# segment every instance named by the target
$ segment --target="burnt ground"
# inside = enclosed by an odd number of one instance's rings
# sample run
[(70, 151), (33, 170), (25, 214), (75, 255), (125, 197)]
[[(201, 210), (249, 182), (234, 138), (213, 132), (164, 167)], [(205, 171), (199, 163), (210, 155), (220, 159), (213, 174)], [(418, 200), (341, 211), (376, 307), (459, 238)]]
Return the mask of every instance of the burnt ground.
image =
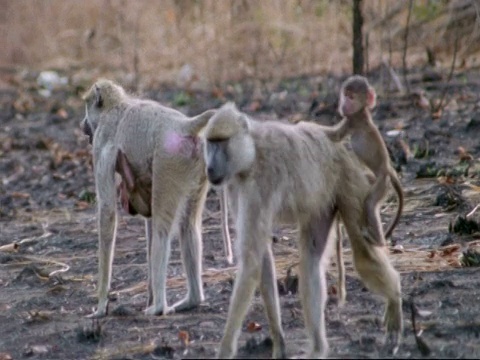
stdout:
[[(142, 313), (146, 300), (145, 287), (146, 271), (143, 220), (123, 215), (119, 223), (109, 316), (99, 322), (84, 318), (96, 307), (97, 238), (94, 189), (90, 149), (78, 126), (84, 112), (79, 95), (87, 86), (78, 84), (61, 87), (46, 97), (39, 94), (34, 72), (2, 74), (0, 85), (0, 228), (0, 259), (0, 359), (140, 359), (213, 357), (223, 331), (235, 268), (227, 266), (223, 254), (216, 194), (210, 191), (204, 216), (204, 278), (206, 302), (196, 309), (163, 317), (146, 317)], [(446, 105), (438, 112), (423, 108), (411, 97), (392, 94), (380, 95), (374, 118), (388, 145), (393, 163), (399, 172), (406, 196), (404, 213), (392, 239), (391, 260), (401, 273), (404, 299), (404, 340), (396, 357), (415, 358), (429, 353), (432, 358), (480, 358), (480, 263), (478, 235), (480, 211), (466, 216), (480, 201), (480, 84), (478, 72), (470, 71), (458, 73), (448, 84), (444, 78), (419, 70), (410, 75), (412, 87), (426, 89), (426, 96), (434, 101), (445, 95)], [(244, 111), (258, 118), (305, 119), (333, 125), (340, 78), (299, 77), (275, 83), (240, 82), (206, 91), (185, 91), (167, 86), (150, 89), (143, 94), (192, 115), (232, 99)], [(352, 268), (350, 252), (346, 244), (347, 284), (347, 304), (339, 309), (336, 304), (335, 269), (333, 262), (328, 276), (329, 298), (326, 315), (331, 358), (373, 358), (382, 356), (383, 327), (380, 320), (383, 310), (382, 299), (364, 288)], [(295, 232), (280, 227), (276, 230), (279, 240), (274, 245), (281, 293), (282, 317), (289, 356), (299, 356), (307, 345), (303, 327), (302, 311), (296, 291), (295, 266), (287, 278), (287, 269), (296, 262)], [(268, 329), (261, 299), (256, 296), (245, 321), (240, 340), (239, 357), (270, 357)], [(177, 241), (173, 244), (168, 276), (168, 300), (170, 304), (183, 296), (185, 289)], [(387, 223), (396, 210), (395, 196), (390, 196), (382, 208), (382, 219)], [(415, 305), (416, 326), (422, 337), (418, 345), (412, 327), (412, 298)], [(379, 74), (369, 76), (376, 88), (380, 89)]]

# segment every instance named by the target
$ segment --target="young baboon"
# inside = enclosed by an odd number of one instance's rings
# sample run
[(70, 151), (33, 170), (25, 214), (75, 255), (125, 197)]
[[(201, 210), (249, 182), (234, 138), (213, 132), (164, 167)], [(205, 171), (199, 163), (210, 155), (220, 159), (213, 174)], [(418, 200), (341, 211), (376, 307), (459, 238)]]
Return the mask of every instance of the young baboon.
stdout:
[[(258, 284), (264, 301), (273, 341), (273, 358), (285, 358), (285, 342), (280, 319), (280, 312), (274, 263), (270, 239), (274, 222), (293, 223), (299, 227), (300, 277), (300, 293), (306, 329), (311, 342), (311, 347), (308, 357), (323, 357), (327, 355), (328, 347), (325, 331), (326, 278), (325, 269), (328, 261), (329, 237), (331, 226), (338, 212), (348, 233), (352, 248), (355, 267), (367, 286), (382, 295), (387, 301), (384, 319), (388, 335), (388, 344), (396, 348), (399, 344), (402, 328), (402, 302), (399, 276), (390, 263), (385, 249), (365, 241), (362, 230), (366, 223), (363, 205), (370, 186), (358, 163), (345, 149), (342, 144), (330, 141), (319, 125), (303, 122), (295, 125), (276, 122), (257, 122), (238, 111), (233, 104), (229, 103), (220, 108), (209, 121), (204, 132), (204, 154), (208, 179), (214, 185), (227, 185), (231, 209), (235, 213), (239, 264), (229, 308), (227, 321), (218, 356), (222, 358), (231, 358), (236, 354), (238, 336), (251, 299)], [(375, 242), (382, 245), (385, 241), (381, 239)]]
[[(399, 205), (396, 215), (385, 234), (385, 238), (389, 238), (400, 218), (403, 208), (403, 191), (399, 180), (394, 170), (391, 166), (387, 149), (379, 131), (373, 122), (370, 111), (376, 105), (376, 94), (366, 78), (362, 76), (355, 75), (348, 78), (342, 85), (340, 93), (339, 113), (345, 117), (339, 124), (333, 127), (322, 127), (329, 138), (334, 141), (341, 141), (346, 135), (351, 134), (351, 142), (353, 151), (369, 168), (374, 174), (368, 173), (368, 177), (372, 184), (371, 191), (365, 202), (368, 225), (366, 234), (368, 240), (383, 239), (383, 231), (379, 214), (379, 206), (387, 191), (387, 183), (389, 176), (399, 199)], [(339, 306), (343, 304), (346, 298), (345, 281), (345, 272), (342, 254), (342, 240), (339, 226), (337, 226), (337, 239), (338, 291)]]
[[(388, 179), (389, 177), (398, 196), (399, 207), (396, 214), (385, 234), (385, 239), (390, 237), (400, 218), (403, 208), (403, 191), (395, 170), (391, 167), (387, 148), (380, 134), (371, 117), (370, 110), (376, 106), (376, 94), (366, 78), (357, 74), (348, 78), (342, 85), (340, 93), (339, 113), (345, 117), (336, 127), (324, 127), (325, 132), (332, 141), (341, 141), (346, 135), (351, 134), (352, 149), (359, 158), (374, 174), (369, 174), (369, 178), (372, 183), (372, 188), (365, 202), (368, 225), (367, 230), (368, 240), (383, 239), (383, 232), (379, 212), (380, 201), (386, 196)], [(341, 233), (337, 227), (337, 262), (339, 271), (338, 280), (338, 296), (340, 305), (344, 303), (346, 297), (345, 284), (345, 273), (342, 254), (342, 246)]]
[[(120, 194), (122, 205), (130, 214), (139, 214), (145, 216), (147, 247), (148, 281), (148, 303), (147, 314), (158, 314), (197, 306), (204, 298), (201, 270), (202, 263), (201, 216), (208, 186), (205, 174), (200, 139), (196, 134), (216, 111), (207, 111), (196, 117), (190, 118), (175, 110), (149, 100), (143, 100), (127, 95), (121, 86), (107, 80), (98, 80), (83, 97), (86, 103), (86, 116), (82, 123), (85, 134), (89, 135), (93, 148), (93, 160), (98, 209), (99, 251), (98, 306), (92, 317), (106, 316), (117, 224), (115, 172), (121, 174)], [(184, 268), (186, 274), (188, 291), (186, 297), (171, 307), (166, 306), (166, 278), (171, 239), (178, 231)]]
[(397, 194), (399, 206), (396, 214), (385, 234), (385, 238), (389, 238), (401, 215), (403, 208), (404, 197), (401, 184), (395, 171), (391, 166), (388, 151), (380, 133), (373, 122), (370, 111), (376, 105), (376, 94), (366, 78), (358, 75), (350, 76), (341, 86), (339, 104), (339, 113), (345, 117), (339, 124), (333, 127), (324, 127), (325, 132), (332, 141), (341, 141), (346, 135), (351, 134), (351, 148), (358, 157), (373, 173), (373, 185), (365, 203), (368, 225), (368, 230), (371, 239), (382, 239), (380, 235), (383, 231), (379, 215), (379, 209), (380, 201), (385, 197), (389, 178)]

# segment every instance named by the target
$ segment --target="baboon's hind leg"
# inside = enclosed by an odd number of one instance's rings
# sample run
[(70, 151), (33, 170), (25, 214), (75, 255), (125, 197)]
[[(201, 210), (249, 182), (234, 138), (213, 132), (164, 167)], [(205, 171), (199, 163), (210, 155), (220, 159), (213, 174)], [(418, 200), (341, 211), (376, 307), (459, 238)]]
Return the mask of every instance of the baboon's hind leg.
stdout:
[(197, 306), (204, 300), (203, 283), (201, 278), (202, 272), (202, 236), (201, 232), (202, 220), (202, 213), (207, 191), (207, 182), (201, 181), (197, 189), (191, 192), (190, 196), (186, 201), (184, 211), (179, 224), (179, 232), (180, 244), (184, 270), (187, 278), (187, 296), (172, 306), (176, 311), (180, 311), (190, 309)]
[(306, 330), (311, 342), (310, 354), (306, 354), (308, 358), (324, 358), (328, 352), (328, 344), (326, 336), (325, 315), (324, 313), (327, 299), (326, 268), (329, 257), (326, 253), (328, 239), (331, 227), (334, 220), (335, 214), (333, 209), (327, 213), (314, 216), (309, 223), (301, 226), (299, 243), (300, 255), (299, 267), (300, 271), (300, 281), (299, 288)]
[[(403, 329), (401, 287), (399, 274), (393, 267), (387, 255), (387, 248), (376, 246), (366, 242), (357, 223), (351, 219), (344, 222), (351, 244), (354, 265), (365, 285), (371, 290), (383, 296), (386, 300), (386, 306), (384, 318), (387, 334), (386, 346), (391, 352), (395, 353), (398, 349)], [(378, 242), (384, 241), (384, 239), (379, 239)]]

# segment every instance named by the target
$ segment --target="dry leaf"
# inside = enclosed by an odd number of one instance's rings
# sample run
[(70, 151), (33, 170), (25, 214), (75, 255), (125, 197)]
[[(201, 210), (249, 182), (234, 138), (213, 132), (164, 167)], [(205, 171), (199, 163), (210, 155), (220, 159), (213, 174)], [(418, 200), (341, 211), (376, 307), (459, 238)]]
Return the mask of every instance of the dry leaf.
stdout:
[(178, 336), (178, 338), (184, 347), (188, 346), (189, 342), (189, 333), (186, 331), (179, 331)]
[(433, 119), (439, 119), (442, 115), (442, 110), (440, 109), (438, 110), (437, 111), (432, 113), (432, 115), (431, 115)]
[(261, 330), (262, 328), (260, 324), (256, 322), (250, 322), (247, 327), (247, 331), (253, 333), (251, 332), (256, 332)]
[(79, 210), (84, 210), (89, 208), (90, 204), (88, 202), (84, 201), (78, 201), (76, 204), (76, 209)]
[(327, 293), (329, 294), (327, 295), (337, 295), (338, 291), (337, 292), (337, 287), (335, 285), (331, 285), (328, 289)]
[(10, 309), (11, 309), (11, 305), (6, 303), (1, 303), (0, 306), (0, 311), (6, 311)]
[(458, 260), (460, 259), (454, 258), (449, 258), (451, 259), (447, 259), (447, 262), (450, 266), (455, 267), (462, 267), (462, 265), (460, 261)]
[(15, 191), (10, 194), (13, 198), (25, 199), (30, 198), (30, 194), (23, 192), (19, 192)]
[(214, 88), (211, 93), (213, 97), (221, 99), (225, 97), (224, 96), (223, 90), (217, 87), (214, 87)]
[(56, 112), (56, 115), (60, 116), (59, 117), (63, 119), (67, 119), (68, 118), (68, 114), (66, 110), (62, 108), (60, 109)]
[(455, 252), (456, 251), (460, 250), (460, 246), (459, 244), (455, 244), (447, 248), (443, 249), (442, 250), (441, 256), (448, 256)]
[(457, 149), (457, 151), (459, 155), (461, 161), (473, 160), (473, 156), (465, 150), (465, 148), (461, 146), (460, 145)]
[(258, 111), (261, 107), (261, 105), (260, 101), (256, 100), (254, 100), (249, 104), (248, 109), (250, 112), (254, 112)]

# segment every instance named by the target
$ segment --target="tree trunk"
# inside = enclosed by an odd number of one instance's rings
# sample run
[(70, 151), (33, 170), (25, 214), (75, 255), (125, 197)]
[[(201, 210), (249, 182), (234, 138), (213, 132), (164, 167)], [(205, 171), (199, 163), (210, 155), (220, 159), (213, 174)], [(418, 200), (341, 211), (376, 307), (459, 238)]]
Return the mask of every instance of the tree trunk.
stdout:
[(364, 75), (364, 57), (363, 38), (362, 29), (364, 20), (362, 10), (362, 0), (353, 0), (353, 73), (355, 74)]

